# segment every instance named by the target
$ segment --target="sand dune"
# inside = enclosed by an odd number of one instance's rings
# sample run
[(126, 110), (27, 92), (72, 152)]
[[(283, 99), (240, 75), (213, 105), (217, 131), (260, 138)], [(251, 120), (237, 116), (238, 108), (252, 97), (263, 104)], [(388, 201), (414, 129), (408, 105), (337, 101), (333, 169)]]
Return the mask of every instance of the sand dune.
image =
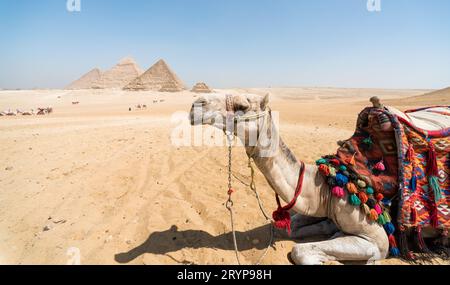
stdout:
[[(234, 264), (228, 212), (223, 205), (226, 199), (226, 150), (222, 147), (177, 147), (171, 144), (170, 136), (175, 125), (171, 121), (172, 113), (179, 111), (188, 111), (192, 102), (199, 95), (186, 91), (176, 93), (130, 92), (115, 90), (88, 90), (84, 91), (47, 90), (43, 91), (0, 91), (0, 110), (11, 108), (32, 108), (38, 106), (53, 106), (55, 113), (47, 117), (28, 117), (0, 118), (0, 185), (0, 264), (65, 264), (69, 258), (67, 252), (70, 247), (80, 248), (81, 264)], [(225, 92), (251, 92), (263, 94), (269, 91), (272, 95), (271, 109), (281, 112), (281, 135), (298, 158), (310, 164), (322, 155), (335, 152), (337, 140), (348, 138), (352, 133), (358, 112), (368, 104), (368, 99), (375, 94), (397, 106), (418, 106), (425, 102), (440, 102), (442, 96), (436, 95), (432, 101), (422, 101), (422, 97), (414, 97), (429, 92), (424, 90), (391, 90), (308, 88), (256, 88), (250, 89), (221, 90)], [(238, 190), (235, 197), (239, 246), (245, 263), (256, 262), (268, 240), (268, 229), (250, 190), (235, 178), (233, 182)], [(278, 237), (275, 246), (264, 260), (263, 264), (289, 264), (287, 255), (295, 242)], [(243, 149), (235, 148), (233, 172), (244, 182), (249, 181), (249, 172)], [(257, 185), (265, 206), (271, 210), (275, 208), (273, 193), (260, 173), (257, 173)], [(147, 104), (148, 110), (134, 111), (136, 104)], [(396, 260), (386, 260), (384, 264), (400, 263)], [(79, 105), (71, 105), (72, 101), (80, 101)]]

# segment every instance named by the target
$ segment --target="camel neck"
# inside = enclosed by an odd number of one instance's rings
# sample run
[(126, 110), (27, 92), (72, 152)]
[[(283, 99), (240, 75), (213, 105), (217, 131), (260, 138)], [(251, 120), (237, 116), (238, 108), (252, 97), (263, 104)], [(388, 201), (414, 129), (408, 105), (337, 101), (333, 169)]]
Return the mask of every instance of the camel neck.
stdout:
[[(270, 142), (266, 147), (261, 147), (259, 143), (256, 147), (246, 147), (247, 156), (252, 157), (257, 167), (261, 171), (272, 188), (281, 198), (284, 202), (289, 203), (294, 197), (298, 181), (301, 165), (292, 152), (278, 134), (278, 131), (269, 117), (269, 124), (266, 124), (262, 133), (267, 134)], [(324, 191), (325, 182), (322, 176), (318, 174), (317, 167), (305, 164), (305, 171), (302, 192), (293, 210), (298, 213), (313, 217), (327, 217), (329, 191)]]

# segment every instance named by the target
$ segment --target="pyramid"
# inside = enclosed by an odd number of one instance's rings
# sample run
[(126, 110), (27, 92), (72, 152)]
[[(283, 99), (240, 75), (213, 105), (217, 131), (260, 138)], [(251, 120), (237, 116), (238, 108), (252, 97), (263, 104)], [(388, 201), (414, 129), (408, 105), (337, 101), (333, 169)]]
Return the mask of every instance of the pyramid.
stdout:
[(163, 83), (163, 84), (160, 89), (159, 92), (178, 92), (183, 90), (184, 89), (180, 89), (175, 82), (171, 81)]
[(79, 89), (89, 89), (91, 88), (93, 83), (100, 79), (102, 73), (101, 72), (98, 68), (95, 68), (90, 71), (77, 80), (72, 83), (64, 89), (72, 90)]
[(115, 66), (111, 69), (103, 73), (101, 77), (96, 81), (92, 85), (92, 89), (97, 89), (122, 88), (128, 84), (143, 73), (143, 72), (133, 59), (130, 57), (128, 57), (123, 59)]
[(176, 92), (184, 90), (185, 88), (183, 83), (169, 67), (164, 60), (161, 59), (150, 68), (143, 74), (134, 80), (123, 89), (128, 90), (136, 91), (145, 90), (151, 90), (155, 91), (170, 90), (164, 92)]
[(199, 82), (192, 88), (191, 92), (200, 93), (211, 93), (212, 91), (205, 83), (201, 82)]

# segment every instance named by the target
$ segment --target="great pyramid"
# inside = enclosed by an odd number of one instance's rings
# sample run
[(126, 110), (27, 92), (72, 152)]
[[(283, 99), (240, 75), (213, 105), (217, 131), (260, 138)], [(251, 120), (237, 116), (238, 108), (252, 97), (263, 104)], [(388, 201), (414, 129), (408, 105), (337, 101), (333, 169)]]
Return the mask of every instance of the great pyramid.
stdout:
[(167, 92), (177, 92), (186, 89), (183, 83), (169, 67), (164, 60), (161, 59), (150, 68), (143, 74), (124, 87), (125, 90), (139, 91), (143, 90), (147, 90)]
[(101, 76), (101, 71), (97, 68), (95, 68), (90, 71), (77, 80), (72, 83), (64, 89), (72, 90), (81, 89), (89, 89), (92, 87), (93, 83), (99, 80)]
[(123, 59), (115, 66), (111, 69), (103, 73), (97, 81), (92, 84), (92, 88), (95, 89), (122, 88), (128, 84), (143, 73), (143, 72), (133, 59), (130, 57), (128, 57)]
[(213, 91), (205, 84), (207, 83), (199, 82), (192, 88), (191, 92), (200, 93), (210, 93)]

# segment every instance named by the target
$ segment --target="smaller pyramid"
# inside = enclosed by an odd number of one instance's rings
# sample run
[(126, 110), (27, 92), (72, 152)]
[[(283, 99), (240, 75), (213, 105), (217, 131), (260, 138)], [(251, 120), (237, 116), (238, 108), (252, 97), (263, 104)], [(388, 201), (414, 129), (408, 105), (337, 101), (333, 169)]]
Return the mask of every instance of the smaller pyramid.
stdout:
[(205, 84), (207, 83), (199, 82), (192, 88), (191, 92), (198, 93), (212, 93), (212, 90)]
[(102, 74), (102, 72), (97, 68), (95, 68), (90, 71), (77, 80), (72, 83), (65, 88), (65, 89), (69, 90), (84, 89), (90, 89), (94, 83), (100, 79)]
[(131, 56), (123, 59), (115, 66), (111, 69), (103, 73), (97, 81), (93, 83), (92, 88), (95, 89), (122, 88), (128, 84), (133, 80), (142, 74), (143, 72)]
[(124, 87), (124, 90), (139, 91), (152, 91), (173, 92), (177, 92), (186, 89), (183, 83), (177, 76), (169, 67), (165, 61), (161, 59), (140, 76), (133, 80), (131, 83)]

